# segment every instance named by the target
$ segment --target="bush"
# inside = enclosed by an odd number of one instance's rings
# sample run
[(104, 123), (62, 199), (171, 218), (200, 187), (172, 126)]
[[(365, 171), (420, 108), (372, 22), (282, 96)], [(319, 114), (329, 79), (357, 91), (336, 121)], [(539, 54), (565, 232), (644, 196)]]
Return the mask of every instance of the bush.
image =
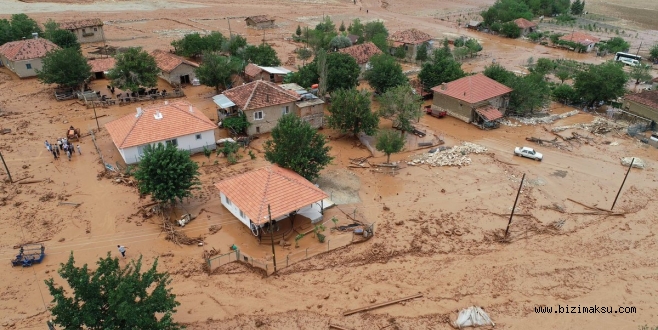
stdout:
[(512, 22), (508, 22), (501, 25), (501, 34), (506, 37), (511, 38), (516, 38), (520, 37), (521, 33), (521, 29), (514, 23)]

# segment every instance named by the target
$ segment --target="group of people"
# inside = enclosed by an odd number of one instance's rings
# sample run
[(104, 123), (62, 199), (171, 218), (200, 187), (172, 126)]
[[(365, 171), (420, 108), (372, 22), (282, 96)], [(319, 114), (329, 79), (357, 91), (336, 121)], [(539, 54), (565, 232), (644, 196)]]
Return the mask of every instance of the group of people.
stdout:
[(65, 138), (58, 138), (57, 143), (52, 145), (46, 140), (45, 145), (48, 151), (52, 153), (55, 160), (59, 160), (61, 150), (67, 157), (70, 162), (72, 155), (74, 155), (77, 149), (78, 154), (81, 155), (81, 149), (79, 144), (75, 146)]

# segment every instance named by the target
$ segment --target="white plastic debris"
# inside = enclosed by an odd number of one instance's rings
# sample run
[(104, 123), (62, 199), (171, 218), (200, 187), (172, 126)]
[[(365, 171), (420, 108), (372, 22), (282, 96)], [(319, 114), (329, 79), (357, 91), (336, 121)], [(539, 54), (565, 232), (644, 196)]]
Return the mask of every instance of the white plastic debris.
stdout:
[(454, 328), (460, 329), (466, 327), (486, 326), (488, 325), (495, 326), (494, 322), (491, 319), (488, 315), (481, 307), (472, 306), (471, 307), (461, 310), (458, 316), (456, 321), (452, 324)]
[(478, 154), (487, 152), (487, 148), (470, 142), (465, 142), (460, 145), (448, 149), (436, 151), (431, 153), (422, 154), (407, 164), (411, 165), (426, 164), (433, 166), (463, 166), (471, 164), (471, 158), (466, 155), (473, 153)]
[(529, 125), (545, 124), (549, 124), (557, 120), (566, 118), (572, 116), (579, 114), (579, 110), (574, 110), (569, 112), (560, 114), (555, 114), (543, 117), (535, 117), (531, 118), (519, 117), (512, 117), (522, 124)]
[(633, 163), (632, 167), (636, 168), (643, 169), (645, 168), (645, 164), (643, 160), (637, 157), (625, 157), (621, 158), (621, 164), (624, 166), (628, 166), (632, 163), (630, 162), (633, 161)]

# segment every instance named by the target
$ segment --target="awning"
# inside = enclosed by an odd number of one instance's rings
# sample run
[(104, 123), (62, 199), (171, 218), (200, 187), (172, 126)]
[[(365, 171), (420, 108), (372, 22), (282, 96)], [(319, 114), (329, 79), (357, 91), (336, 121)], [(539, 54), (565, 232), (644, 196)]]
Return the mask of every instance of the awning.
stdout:
[(322, 219), (323, 215), (322, 215), (320, 206), (318, 203), (314, 203), (310, 205), (301, 209), (296, 213), (309, 219), (312, 223), (316, 223), (320, 221)]
[(261, 69), (271, 74), (274, 74), (285, 75), (291, 72), (291, 71), (282, 67), (271, 67), (259, 66)]
[(477, 109), (476, 108), (476, 112), (484, 119), (488, 121), (494, 121), (499, 119), (503, 117), (503, 115), (499, 110), (489, 106), (481, 108)]
[(220, 108), (225, 109), (235, 106), (235, 104), (223, 94), (220, 94), (213, 97), (213, 99), (214, 103), (218, 105)]

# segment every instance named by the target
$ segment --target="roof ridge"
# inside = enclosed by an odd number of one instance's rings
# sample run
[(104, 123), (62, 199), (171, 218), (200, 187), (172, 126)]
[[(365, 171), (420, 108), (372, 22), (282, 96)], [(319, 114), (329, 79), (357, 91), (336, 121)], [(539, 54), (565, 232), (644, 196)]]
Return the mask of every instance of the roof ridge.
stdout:
[[(189, 110), (189, 106), (194, 107), (191, 103), (180, 101), (176, 101), (178, 102), (174, 102), (170, 103), (171, 106), (202, 122), (207, 123), (204, 119), (197, 116), (195, 112), (190, 112)], [(188, 110), (182, 109), (177, 106), (183, 104), (184, 104), (188, 106)], [(214, 123), (210, 122), (211, 123), (214, 125)]]
[(145, 114), (145, 109), (141, 109), (141, 107), (139, 108), (142, 110), (142, 114), (137, 117), (132, 126), (123, 139), (120, 144), (119, 147), (122, 147), (128, 138), (129, 137), (139, 121)]
[[(265, 180), (265, 185), (263, 193), (263, 197), (259, 206), (259, 210), (257, 216), (260, 217), (262, 213), (263, 209), (263, 205), (266, 200), (267, 196), (267, 194), (272, 176), (272, 165), (271, 165), (265, 169), (268, 173), (268, 176), (266, 182)], [(255, 219), (258, 221), (259, 223), (259, 219)], [(269, 216), (269, 211), (268, 214)]]
[(255, 83), (251, 93), (246, 102), (243, 110), (248, 110), (249, 106), (250, 103), (252, 99), (259, 84), (262, 80), (256, 80)]

